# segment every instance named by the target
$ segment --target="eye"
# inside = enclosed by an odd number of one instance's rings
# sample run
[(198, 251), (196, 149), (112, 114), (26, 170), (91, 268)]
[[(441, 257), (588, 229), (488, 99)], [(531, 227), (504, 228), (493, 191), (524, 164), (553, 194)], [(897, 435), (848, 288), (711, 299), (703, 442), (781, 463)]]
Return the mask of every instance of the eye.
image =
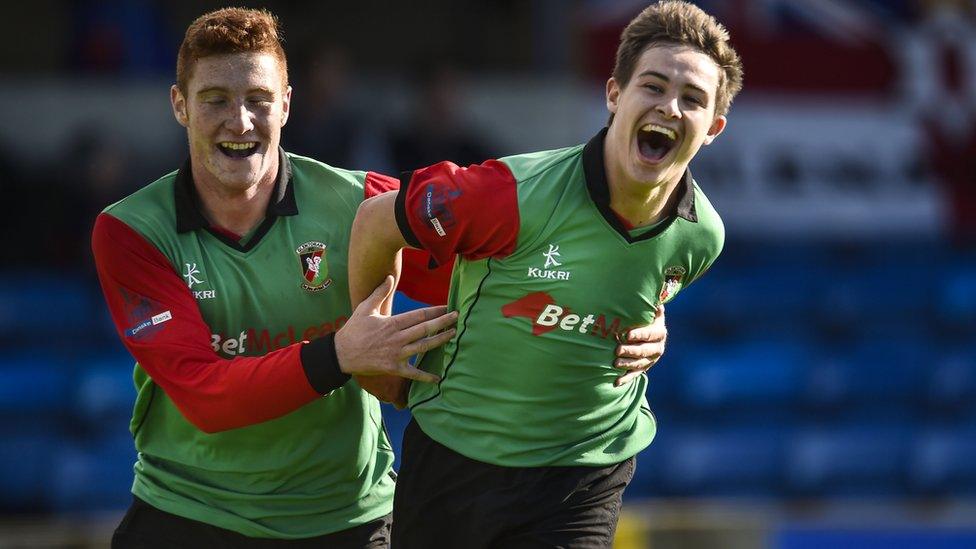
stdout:
[(687, 95), (683, 98), (688, 102), (698, 106), (704, 106), (704, 102), (699, 98), (696, 96)]
[(663, 90), (664, 91), (662, 87), (657, 85), (658, 84), (645, 84), (644, 87), (645, 88), (655, 93), (663, 93)]

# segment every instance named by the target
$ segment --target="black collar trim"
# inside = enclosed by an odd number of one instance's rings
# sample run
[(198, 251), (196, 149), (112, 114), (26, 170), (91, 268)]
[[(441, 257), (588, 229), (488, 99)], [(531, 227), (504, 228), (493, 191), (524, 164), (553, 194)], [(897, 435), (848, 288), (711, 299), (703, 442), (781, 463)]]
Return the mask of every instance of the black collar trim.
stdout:
[(278, 216), (291, 216), (299, 213), (292, 183), (292, 166), (290, 160), (283, 149), (279, 147), (279, 168), (271, 198), (268, 204), (264, 221), (244, 246), (220, 232), (214, 230), (204, 215), (201, 203), (193, 181), (190, 161), (188, 158), (177, 174), (174, 186), (176, 217), (176, 229), (179, 234), (199, 229), (205, 229), (230, 247), (243, 251), (247, 251), (254, 247), (268, 231)]
[(604, 143), (608, 129), (604, 128), (586, 144), (582, 152), (582, 159), (587, 188), (591, 198), (607, 222), (630, 243), (644, 240), (655, 237), (668, 228), (678, 216), (696, 224), (698, 220), (695, 204), (694, 182), (690, 170), (686, 170), (675, 191), (681, 193), (676, 209), (667, 219), (652, 229), (633, 238), (610, 207), (610, 195), (606, 175), (604, 156)]

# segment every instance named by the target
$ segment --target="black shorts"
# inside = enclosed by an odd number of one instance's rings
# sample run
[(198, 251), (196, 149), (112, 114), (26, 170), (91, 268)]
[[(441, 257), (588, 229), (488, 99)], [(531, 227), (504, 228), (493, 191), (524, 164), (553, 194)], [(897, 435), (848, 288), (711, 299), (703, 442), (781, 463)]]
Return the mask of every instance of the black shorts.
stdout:
[(134, 502), (115, 531), (111, 545), (113, 549), (162, 549), (185, 548), (217, 549), (281, 548), (318, 548), (325, 547), (341, 549), (381, 549), (389, 547), (391, 515), (346, 530), (313, 538), (290, 540), (247, 537), (239, 533), (168, 513), (158, 509), (135, 497)]
[(412, 420), (404, 433), (402, 461), (395, 494), (392, 537), (394, 549), (509, 548), (545, 547), (578, 548), (611, 548), (617, 522), (623, 492), (633, 477), (635, 457), (618, 464), (600, 468), (583, 466), (519, 468), (496, 466), (464, 457), (428, 437)]

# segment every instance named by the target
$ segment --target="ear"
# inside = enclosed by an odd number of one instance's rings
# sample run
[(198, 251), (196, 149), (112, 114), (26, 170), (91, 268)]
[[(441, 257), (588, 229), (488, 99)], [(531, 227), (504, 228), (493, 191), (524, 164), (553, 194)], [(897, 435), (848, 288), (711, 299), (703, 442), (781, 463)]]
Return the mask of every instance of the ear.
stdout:
[(709, 129), (703, 142), (704, 145), (709, 145), (725, 128), (727, 124), (727, 118), (723, 114), (715, 117)]
[(288, 86), (285, 91), (283, 95), (282, 116), (281, 126), (283, 127), (286, 124), (289, 117), (290, 109), (290, 102), (292, 94), (292, 87)]
[(185, 98), (177, 85), (171, 85), (170, 98), (174, 116), (180, 125), (186, 128), (188, 124), (187, 105), (186, 98)]
[(616, 79), (612, 77), (608, 79), (606, 86), (606, 105), (609, 112), (613, 114), (616, 114), (618, 108), (618, 104), (620, 92), (620, 87)]

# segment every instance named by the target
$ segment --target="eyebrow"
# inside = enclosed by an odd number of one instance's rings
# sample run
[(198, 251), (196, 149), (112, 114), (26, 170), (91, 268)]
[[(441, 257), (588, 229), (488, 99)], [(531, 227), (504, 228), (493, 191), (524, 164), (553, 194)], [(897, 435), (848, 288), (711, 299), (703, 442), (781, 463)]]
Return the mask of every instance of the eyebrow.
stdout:
[[(667, 76), (662, 73), (655, 71), (651, 70), (647, 70), (639, 74), (638, 78), (645, 76), (653, 76), (658, 78), (666, 82), (670, 82), (670, 80)], [(687, 86), (707, 96), (708, 92), (702, 88), (692, 83), (688, 83)]]
[[(212, 86), (202, 89), (197, 92), (197, 95), (201, 95), (214, 92), (225, 93), (229, 91), (227, 88), (219, 86)], [(274, 95), (273, 91), (267, 88), (261, 87), (255, 87), (257, 88), (252, 88), (246, 91), (248, 94), (258, 92)]]

